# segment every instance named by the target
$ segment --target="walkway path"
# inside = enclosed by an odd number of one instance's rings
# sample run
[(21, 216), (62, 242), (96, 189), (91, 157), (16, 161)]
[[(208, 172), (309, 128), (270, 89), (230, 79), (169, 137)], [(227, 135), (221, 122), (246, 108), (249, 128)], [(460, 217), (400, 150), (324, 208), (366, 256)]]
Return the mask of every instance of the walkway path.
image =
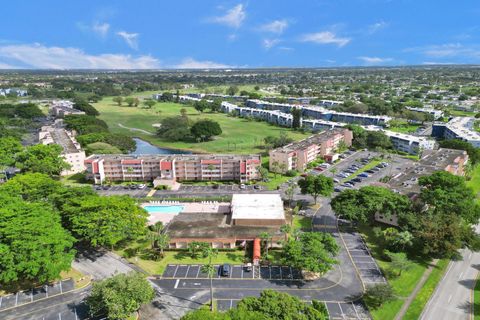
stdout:
[(150, 132), (142, 129), (134, 128), (127, 127), (123, 125), (120, 123), (118, 123), (118, 126), (122, 128), (127, 129), (131, 131), (135, 131), (143, 133), (148, 135), (152, 135), (154, 134)]
[(395, 320), (400, 320), (403, 318), (412, 302), (425, 283), (431, 273), (436, 266), (438, 262), (438, 259), (435, 259), (429, 266), (425, 271), (420, 280), (412, 292), (407, 298), (402, 306), (402, 307), (395, 317)]

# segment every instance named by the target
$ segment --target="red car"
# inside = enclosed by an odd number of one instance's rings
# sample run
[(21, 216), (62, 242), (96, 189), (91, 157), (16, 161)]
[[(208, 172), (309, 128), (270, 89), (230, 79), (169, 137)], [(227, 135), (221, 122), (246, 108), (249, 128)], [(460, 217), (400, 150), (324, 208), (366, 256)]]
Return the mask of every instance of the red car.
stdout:
[(319, 171), (320, 171), (320, 172), (324, 170), (324, 168), (320, 167), (315, 167), (314, 170)]

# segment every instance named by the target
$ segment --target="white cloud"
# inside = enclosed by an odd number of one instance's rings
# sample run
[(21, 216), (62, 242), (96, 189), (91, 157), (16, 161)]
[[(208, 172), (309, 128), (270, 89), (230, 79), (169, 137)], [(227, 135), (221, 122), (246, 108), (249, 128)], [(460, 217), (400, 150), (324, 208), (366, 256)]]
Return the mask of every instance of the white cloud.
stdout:
[(175, 67), (173, 68), (186, 69), (215, 69), (232, 68), (232, 66), (211, 61), (199, 61), (192, 58), (185, 58), (182, 62), (172, 67)]
[(95, 22), (92, 26), (92, 30), (97, 34), (103, 38), (106, 37), (110, 28), (110, 25), (107, 23), (103, 23)]
[(448, 43), (441, 45), (433, 45), (420, 47), (408, 48), (403, 51), (406, 52), (414, 52), (419, 53), (427, 57), (432, 58), (438, 59), (449, 58), (468, 58), (477, 60), (480, 59), (480, 47), (475, 45), (468, 46), (458, 43)]
[(263, 25), (259, 28), (261, 31), (274, 33), (278, 34), (282, 34), (288, 27), (289, 24), (287, 20), (283, 19), (281, 20), (275, 20), (269, 23)]
[(380, 30), (386, 28), (388, 25), (389, 24), (384, 21), (380, 21), (373, 24), (368, 27), (368, 32), (371, 34), (375, 33)]
[(282, 41), (279, 39), (264, 39), (262, 43), (263, 47), (268, 50), (275, 46)]
[(227, 11), (225, 15), (211, 18), (210, 21), (216, 23), (226, 25), (230, 27), (239, 28), (242, 24), (245, 18), (246, 18), (246, 14), (245, 9), (243, 4), (238, 4), (238, 5), (234, 7)]
[(0, 62), (0, 69), (19, 69), (19, 68), (9, 64)]
[(394, 61), (393, 60), (392, 58), (386, 58), (374, 57), (362, 56), (357, 58), (361, 60), (366, 64), (371, 65), (375, 65), (384, 64), (390, 62)]
[(129, 47), (135, 50), (138, 50), (138, 38), (139, 34), (137, 33), (129, 33), (124, 31), (120, 31), (116, 33), (119, 36), (124, 40)]
[(143, 55), (135, 57), (123, 54), (108, 54), (90, 55), (77, 48), (65, 47), (47, 47), (40, 44), (27, 44), (23, 45), (14, 45), (0, 46), (0, 62), (2, 58), (28, 68), (45, 69), (153, 69), (161, 67), (158, 59), (147, 55)]
[(324, 31), (322, 32), (306, 34), (301, 37), (301, 41), (306, 42), (311, 42), (319, 44), (334, 44), (338, 46), (338, 47), (342, 47), (349, 43), (351, 40), (350, 38), (346, 38), (338, 37), (335, 33), (328, 31)]

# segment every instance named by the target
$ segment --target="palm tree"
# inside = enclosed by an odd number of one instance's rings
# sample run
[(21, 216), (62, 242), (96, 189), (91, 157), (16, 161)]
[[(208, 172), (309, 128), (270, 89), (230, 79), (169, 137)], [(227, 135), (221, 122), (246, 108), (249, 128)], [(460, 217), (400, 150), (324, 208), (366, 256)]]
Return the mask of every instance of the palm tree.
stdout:
[(284, 233), (285, 238), (285, 242), (288, 241), (288, 234), (292, 231), (292, 227), (290, 225), (286, 224), (280, 227), (280, 231), (283, 233)]
[(164, 249), (167, 248), (170, 242), (170, 238), (167, 233), (163, 233), (159, 235), (156, 241), (157, 241), (157, 246), (160, 250), (160, 254), (163, 259), (164, 255)]
[(210, 304), (210, 310), (213, 311), (213, 276), (215, 272), (215, 268), (212, 263), (212, 259), (217, 256), (218, 252), (217, 250), (211, 247), (207, 247), (202, 250), (203, 257), (208, 258), (208, 263), (204, 265), (201, 267), (201, 271), (207, 274), (210, 280), (210, 295), (211, 299)]
[(268, 258), (268, 241), (271, 237), (271, 235), (267, 232), (263, 232), (261, 233), (260, 233), (259, 237), (264, 241), (266, 250), (266, 255)]

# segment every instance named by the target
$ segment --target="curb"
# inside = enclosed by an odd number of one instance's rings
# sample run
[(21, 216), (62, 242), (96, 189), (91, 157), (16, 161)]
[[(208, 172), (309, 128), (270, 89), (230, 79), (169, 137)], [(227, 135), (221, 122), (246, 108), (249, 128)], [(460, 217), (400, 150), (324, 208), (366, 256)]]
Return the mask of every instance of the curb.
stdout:
[(91, 285), (92, 283), (92, 277), (90, 276), (89, 275), (90, 281), (81, 287), (62, 293), (55, 294), (47, 297), (42, 298), (29, 302), (18, 305), (11, 307), (5, 308), (0, 310), (0, 313), (7, 311), (23, 306), (35, 303), (39, 301), (43, 301), (48, 299), (70, 293), (78, 291), (83, 289)]

